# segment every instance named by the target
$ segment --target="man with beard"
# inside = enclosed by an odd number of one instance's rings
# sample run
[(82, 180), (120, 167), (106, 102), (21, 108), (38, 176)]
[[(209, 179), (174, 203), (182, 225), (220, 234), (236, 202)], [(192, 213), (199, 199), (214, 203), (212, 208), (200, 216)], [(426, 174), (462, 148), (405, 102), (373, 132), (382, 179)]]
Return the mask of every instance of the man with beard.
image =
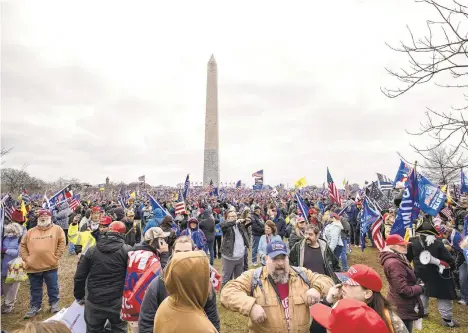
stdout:
[(45, 209), (41, 209), (38, 214), (37, 226), (29, 230), (24, 236), (21, 241), (20, 248), (20, 256), (24, 263), (24, 267), (28, 275), (30, 283), (30, 308), (24, 317), (26, 319), (33, 317), (40, 312), (42, 307), (43, 287), (44, 281), (47, 287), (47, 291), (51, 312), (55, 313), (59, 311), (59, 297), (58, 272), (59, 261), (63, 254), (65, 249), (65, 235), (63, 229), (56, 225), (52, 224), (52, 216), (51, 212)]
[(320, 229), (312, 224), (307, 224), (304, 230), (305, 239), (302, 240), (296, 243), (290, 252), (289, 260), (292, 265), (306, 268), (317, 273), (326, 275), (332, 278), (335, 283), (340, 283), (334, 272), (342, 271), (341, 270), (338, 260), (325, 241), (319, 238)]
[(245, 316), (249, 316), (249, 332), (255, 332), (264, 331), (305, 333), (309, 331), (310, 323), (309, 306), (320, 301), (321, 297), (327, 295), (328, 291), (333, 285), (333, 280), (327, 276), (315, 273), (305, 268), (290, 266), (286, 244), (281, 241), (272, 241), (267, 247), (266, 266), (250, 270), (244, 273), (238, 278), (227, 283), (221, 292), (221, 302), (223, 306), (232, 311), (238, 312)]
[(122, 219), (122, 222), (124, 222), (126, 227), (126, 231), (125, 238), (127, 244), (131, 246), (133, 246), (141, 242), (141, 229), (140, 224), (136, 221), (135, 220), (135, 214), (133, 210), (127, 210), (126, 215), (126, 217)]

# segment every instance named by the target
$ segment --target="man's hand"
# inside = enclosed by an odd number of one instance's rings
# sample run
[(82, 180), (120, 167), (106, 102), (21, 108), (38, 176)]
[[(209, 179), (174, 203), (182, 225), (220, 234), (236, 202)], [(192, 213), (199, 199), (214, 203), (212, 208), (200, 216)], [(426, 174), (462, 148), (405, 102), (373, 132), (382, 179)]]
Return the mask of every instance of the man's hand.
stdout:
[(326, 298), (326, 301), (331, 304), (336, 302), (338, 300), (342, 284), (337, 284), (330, 288)]
[(319, 302), (320, 302), (320, 300), (321, 296), (319, 291), (313, 288), (312, 288), (308, 290), (305, 295), (306, 299), (305, 298), (306, 303), (310, 306)]
[(254, 304), (251, 310), (250, 315), (252, 321), (258, 324), (263, 323), (267, 318), (266, 314), (264, 310), (260, 305), (256, 304)]

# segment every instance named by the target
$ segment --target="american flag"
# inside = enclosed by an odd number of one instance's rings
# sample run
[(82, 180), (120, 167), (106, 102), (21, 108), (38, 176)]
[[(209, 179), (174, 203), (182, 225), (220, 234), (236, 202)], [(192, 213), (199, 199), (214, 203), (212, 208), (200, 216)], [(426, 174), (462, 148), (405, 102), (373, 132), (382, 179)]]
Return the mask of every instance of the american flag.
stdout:
[(80, 203), (80, 194), (76, 194), (78, 195), (73, 195), (73, 196), (69, 201), (70, 208), (71, 208), (74, 212), (79, 205)]
[(379, 251), (382, 251), (386, 245), (384, 239), (383, 239), (381, 231), (380, 231), (383, 221), (382, 217), (379, 217), (373, 224), (371, 228), (372, 238)]
[(441, 212), (443, 214), (449, 219), (452, 219), (452, 214), (451, 210), (447, 207), (446, 207), (442, 209)]
[(252, 177), (263, 177), (263, 170), (263, 169), (256, 172), (255, 171), (252, 175)]
[(328, 168), (327, 169), (327, 176), (328, 188), (328, 192), (332, 202), (334, 202), (341, 206), (341, 200), (339, 192), (333, 180)]
[(26, 190), (24, 190), (22, 195), (21, 196), (22, 200), (26, 203), (24, 204), (29, 204), (31, 202), (31, 198)]
[(382, 191), (391, 191), (393, 188), (393, 182), (386, 176), (382, 174), (378, 173), (377, 172), (378, 184), (379, 186)]
[(177, 215), (186, 213), (186, 209), (184, 201), (178, 201), (174, 206), (176, 216)]
[(4, 211), (4, 214), (11, 222), (12, 214), (15, 211), (14, 202), (10, 195), (7, 195), (6, 197), (2, 199), (2, 203)]

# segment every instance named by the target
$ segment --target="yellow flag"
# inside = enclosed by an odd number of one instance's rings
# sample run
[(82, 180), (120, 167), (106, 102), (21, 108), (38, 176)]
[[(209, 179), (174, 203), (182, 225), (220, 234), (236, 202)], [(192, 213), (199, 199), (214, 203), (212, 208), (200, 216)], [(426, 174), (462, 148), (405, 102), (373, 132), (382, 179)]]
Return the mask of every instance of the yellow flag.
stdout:
[(406, 230), (404, 238), (405, 241), (409, 241), (412, 231), (411, 233), (411, 228), (406, 228)]
[(25, 219), (26, 222), (27, 220), (27, 214), (28, 214), (25, 203), (22, 199), (21, 204), (21, 212), (22, 212)]
[(348, 182), (345, 178), (343, 181), (343, 187), (347, 187), (346, 186)]
[(297, 181), (295, 183), (295, 187), (300, 189), (301, 188), (305, 186), (306, 186), (306, 179), (307, 178), (303, 177), (301, 178)]
[(445, 193), (446, 193), (447, 189), (447, 185), (443, 185), (441, 188), (441, 191)]
[(131, 198), (135, 199), (136, 198), (136, 194), (134, 190), (130, 195)]
[(450, 192), (447, 185), (445, 185), (441, 187), (441, 191), (445, 193), (446, 193), (447, 199), (447, 204), (451, 205), (453, 201), (452, 200), (452, 196), (451, 198)]

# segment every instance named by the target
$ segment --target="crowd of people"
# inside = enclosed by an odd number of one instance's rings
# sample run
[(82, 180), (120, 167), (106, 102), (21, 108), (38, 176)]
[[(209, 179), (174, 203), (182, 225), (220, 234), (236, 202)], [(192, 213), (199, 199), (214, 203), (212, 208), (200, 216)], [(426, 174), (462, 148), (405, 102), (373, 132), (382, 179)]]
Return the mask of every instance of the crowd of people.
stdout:
[[(267, 192), (250, 195), (216, 197), (195, 193), (186, 200), (184, 211), (176, 215), (175, 200), (160, 200), (160, 207), (154, 207), (145, 195), (129, 198), (124, 204), (116, 198), (104, 201), (83, 201), (73, 209), (66, 201), (44, 209), (40, 203), (31, 202), (27, 216), (18, 207), (4, 223), (2, 242), (2, 314), (6, 316), (13, 311), (21, 281), (6, 281), (10, 263), (19, 257), (29, 280), (30, 306), (25, 319), (34, 317), (43, 310), (43, 286), (45, 282), (51, 314), (60, 311), (60, 298), (58, 268), (65, 253), (79, 256), (74, 279), (73, 293), (77, 303), (83, 306), (87, 332), (127, 332), (129, 325), (132, 332), (221, 332), (217, 297), (226, 309), (249, 317), (248, 332), (373, 332), (411, 333), (429, 314), (428, 298), (436, 298), (442, 326), (448, 328), (460, 326), (453, 317), (454, 300), (462, 306), (468, 305), (468, 265), (462, 251), (468, 247), (468, 240), (453, 235), (461, 234), (468, 218), (468, 199), (462, 198), (456, 207), (448, 207), (451, 214), (439, 214), (436, 218), (422, 213), (415, 222), (415, 235), (409, 239), (390, 233), (400, 198), (395, 198), (395, 207), (381, 212), (384, 220), (381, 230), (386, 245), (377, 256), (386, 276), (381, 276), (371, 267), (357, 263), (348, 267), (348, 257), (361, 243), (362, 201), (357, 195), (350, 195), (339, 205), (317, 192), (303, 193), (308, 209), (306, 216), (299, 210), (296, 198), (285, 191), (274, 197)], [(220, 277), (213, 267), (216, 259), (222, 261)], [(388, 283), (388, 295), (381, 294), (385, 279)], [(429, 264), (420, 256), (425, 251), (430, 253)], [(369, 245), (373, 248), (373, 237), (369, 237)]]

